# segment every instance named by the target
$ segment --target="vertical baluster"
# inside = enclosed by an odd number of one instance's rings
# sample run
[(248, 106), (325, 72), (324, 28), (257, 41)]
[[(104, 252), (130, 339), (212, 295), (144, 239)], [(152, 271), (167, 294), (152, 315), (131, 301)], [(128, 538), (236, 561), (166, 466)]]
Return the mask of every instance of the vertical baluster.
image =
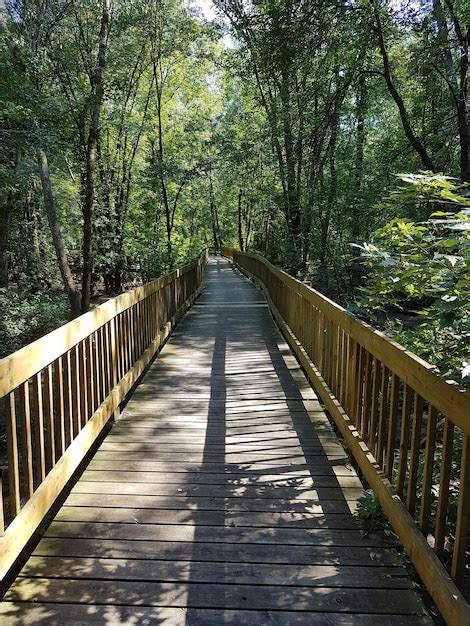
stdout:
[(143, 352), (143, 331), (142, 318), (143, 308), (142, 310), (143, 302), (139, 301), (134, 308), (135, 310), (135, 329), (136, 353), (136, 361), (140, 358)]
[(46, 475), (44, 428), (43, 398), (42, 389), (42, 376), (40, 371), (33, 378), (33, 391), (32, 396), (33, 400), (32, 407), (32, 415), (33, 431), (35, 446), (35, 452), (36, 482), (39, 483), (43, 481)]
[(80, 429), (80, 418), (81, 414), (80, 395), (80, 366), (78, 345), (70, 349), (70, 372), (71, 376), (72, 420), (72, 431), (71, 435), (72, 441)]
[(383, 365), (382, 368), (382, 373), (379, 410), (378, 429), (377, 441), (376, 458), (379, 465), (382, 466), (383, 464), (385, 441), (386, 431), (386, 418), (388, 410), (388, 399), (389, 377), (389, 369)]
[(87, 407), (88, 419), (91, 418), (95, 411), (95, 403), (96, 385), (93, 348), (93, 333), (85, 339), (85, 355), (86, 359), (85, 363), (86, 367), (87, 399)]
[(340, 403), (343, 408), (345, 408), (346, 394), (345, 392), (346, 388), (347, 357), (347, 343), (346, 336), (345, 332), (341, 328), (341, 342), (340, 361), (339, 365), (340, 377)]
[(128, 360), (128, 366), (127, 371), (131, 370), (133, 363), (133, 306), (126, 310), (126, 320), (127, 324), (126, 329), (127, 356)]
[(336, 325), (336, 337), (335, 360), (335, 388), (334, 393), (337, 398), (341, 397), (340, 396), (341, 386), (341, 361), (342, 339), (342, 331), (340, 327)]
[[(114, 354), (114, 359), (116, 363), (117, 380), (121, 380), (122, 379), (125, 367), (124, 362), (124, 351), (123, 347), (124, 343), (123, 336), (123, 323), (122, 314), (120, 314), (114, 318), (113, 323), (109, 325), (108, 332), (108, 346), (109, 354)], [(109, 370), (109, 379), (110, 389), (112, 389), (114, 385), (113, 380), (113, 372), (114, 364)], [(113, 353), (113, 351), (111, 338), (114, 333), (115, 344)]]
[(357, 343), (348, 335), (348, 358), (347, 356), (348, 365), (346, 389), (346, 412), (351, 417), (353, 411), (355, 394), (355, 384), (356, 362)]
[(374, 358), (372, 377), (372, 386), (371, 409), (369, 433), (368, 446), (372, 453), (376, 456), (378, 442), (377, 431), (379, 408), (379, 402), (380, 386), (382, 365), (380, 361)]
[(54, 400), (56, 424), (55, 430), (56, 434), (56, 447), (57, 459), (64, 453), (66, 446), (66, 408), (64, 396), (64, 382), (63, 357), (59, 357), (54, 363)]
[(121, 337), (121, 345), (122, 365), (121, 378), (127, 373), (128, 369), (128, 347), (127, 324), (127, 311), (124, 311), (120, 317), (121, 327), (120, 325)]
[(435, 537), (435, 551), (438, 556), (442, 556), (444, 549), (446, 530), (446, 525), (449, 495), (449, 490), (452, 462), (452, 457), (454, 437), (454, 423), (445, 418), (442, 445), (441, 463), (438, 504), (437, 507)]
[(87, 341), (85, 338), (77, 347), (78, 363), (79, 367), (78, 372), (78, 380), (80, 400), (79, 427), (79, 431), (86, 424), (89, 418), (88, 408), (89, 382), (87, 374), (87, 354), (86, 345)]
[(435, 454), (437, 419), (437, 410), (431, 405), (428, 406), (428, 416), (426, 438), (426, 443), (424, 455), (424, 461), (423, 478), (421, 502), (420, 519), (420, 526), (422, 531), (425, 535), (429, 532), (430, 528), (431, 500), (431, 496), (433, 481), (434, 458)]
[(101, 370), (101, 377), (102, 399), (102, 403), (108, 395), (110, 390), (109, 387), (109, 382), (107, 366), (109, 363), (110, 355), (107, 350), (107, 329), (110, 324), (114, 323), (113, 319), (101, 328), (100, 332), (99, 349), (99, 355)]
[(101, 356), (100, 349), (100, 338), (102, 329), (98, 328), (94, 335), (93, 346), (94, 365), (95, 387), (95, 405), (97, 410), (101, 405), (104, 399), (105, 395), (103, 389), (103, 384), (101, 364), (100, 357)]
[(368, 440), (370, 421), (372, 390), (372, 379), (373, 357), (368, 351), (365, 358), (364, 379), (364, 400), (362, 413), (360, 416), (360, 428), (358, 424), (362, 438), (366, 441)]
[(414, 516), (416, 507), (417, 496), (418, 476), (421, 433), (422, 424), (423, 400), (419, 395), (415, 393), (413, 419), (412, 432), (410, 448), (410, 460), (409, 483), (407, 498), (407, 507), (411, 515)]
[(451, 573), (457, 585), (461, 587), (463, 582), (466, 565), (466, 554), (469, 542), (470, 514), (470, 436), (463, 434), (460, 470), (460, 480), (455, 541), (452, 563)]
[(396, 438), (398, 423), (399, 381), (399, 377), (394, 374), (393, 373), (391, 381), (390, 404), (390, 408), (388, 424), (388, 430), (386, 456), (385, 469), (386, 476), (391, 480), (393, 471), (395, 452)]
[(116, 319), (116, 326), (114, 329), (115, 332), (117, 328), (116, 342), (118, 363), (118, 381), (122, 378), (126, 372), (126, 340), (124, 332), (124, 313), (120, 313)]
[(26, 497), (30, 498), (34, 491), (33, 466), (33, 456), (32, 441), (31, 424), (30, 405), (29, 382), (27, 381), (19, 387), (20, 397), (20, 432), (21, 436), (23, 484)]
[(364, 392), (364, 381), (365, 359), (365, 351), (362, 346), (358, 345), (357, 350), (356, 362), (357, 364), (355, 376), (355, 393), (353, 413), (353, 421), (357, 428), (360, 429), (360, 424), (364, 398), (363, 394)]
[(330, 320), (325, 318), (325, 352), (324, 356), (325, 360), (324, 374), (327, 385), (331, 388), (331, 380), (332, 358), (332, 344), (331, 325)]
[(3, 472), (4, 471), (0, 470), (0, 537), (4, 535), (5, 527), (6, 523), (5, 506), (4, 498), (3, 477)]
[(412, 390), (405, 384), (403, 392), (403, 398), (402, 415), (400, 437), (399, 459), (397, 477), (397, 492), (400, 497), (403, 497), (408, 460), (409, 433), (411, 406)]
[(51, 470), (55, 463), (56, 457), (56, 444), (55, 439), (56, 435), (55, 431), (54, 414), (54, 392), (53, 369), (53, 365), (49, 365), (44, 371), (44, 416), (46, 436), (46, 443), (45, 448), (46, 452), (46, 456), (45, 460), (46, 464), (46, 474)]
[[(119, 347), (117, 342), (116, 331), (116, 324), (117, 318), (114, 318), (109, 325), (109, 336), (110, 340), (109, 351), (109, 355), (111, 381), (111, 387), (113, 388), (117, 385), (119, 381), (118, 356)], [(114, 418), (118, 419), (120, 412), (118, 407), (114, 414)]]
[(6, 419), (6, 430), (7, 448), (8, 470), (9, 496), (10, 513), (11, 517), (15, 517), (18, 513), (20, 509), (20, 479), (19, 456), (19, 450), (17, 434), (17, 425), (15, 399), (15, 395), (13, 391), (5, 397)]

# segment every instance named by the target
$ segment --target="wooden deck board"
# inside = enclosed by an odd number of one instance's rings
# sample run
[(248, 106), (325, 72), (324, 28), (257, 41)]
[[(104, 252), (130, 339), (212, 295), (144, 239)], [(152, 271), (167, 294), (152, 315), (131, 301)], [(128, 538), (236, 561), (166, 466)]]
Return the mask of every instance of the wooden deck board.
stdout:
[(52, 522), (0, 605), (1, 624), (126, 624), (149, 623), (203, 625), (377, 624), (431, 624), (421, 600), (396, 554), (384, 536), (360, 533), (352, 513), (363, 490), (316, 397), (278, 331), (259, 291), (220, 260), (213, 260), (207, 268), (203, 294), (162, 351)]

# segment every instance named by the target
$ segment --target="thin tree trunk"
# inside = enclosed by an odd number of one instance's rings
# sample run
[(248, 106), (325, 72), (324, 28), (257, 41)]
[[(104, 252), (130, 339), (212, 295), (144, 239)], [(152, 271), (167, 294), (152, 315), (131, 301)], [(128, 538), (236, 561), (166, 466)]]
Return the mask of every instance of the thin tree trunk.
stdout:
[(289, 73), (287, 68), (282, 68), (282, 75), (281, 96), (282, 106), (282, 117), (285, 155), (286, 159), (286, 172), (287, 194), (288, 207), (287, 211), (288, 227), (291, 235), (294, 255), (299, 261), (302, 257), (300, 201), (297, 184), (296, 168), (294, 146), (294, 142), (292, 132), (291, 107), (289, 81)]
[(238, 229), (238, 236), (240, 251), (244, 252), (245, 251), (243, 235), (242, 218), (242, 207), (243, 195), (243, 191), (240, 187), (238, 197), (237, 213)]
[(460, 149), (459, 160), (461, 182), (470, 182), (470, 159), (469, 155), (470, 143), (467, 106), (467, 88), (469, 61), (469, 26), (462, 27), (455, 11), (451, 0), (446, 0), (459, 45), (458, 51), (459, 75), (459, 81), (454, 68), (451, 47), (449, 41), (449, 31), (443, 8), (440, 0), (433, 0), (434, 12), (438, 26), (438, 32), (437, 41), (442, 52), (443, 63), (447, 78), (447, 82), (456, 107)]
[(100, 113), (103, 99), (104, 75), (109, 25), (109, 0), (103, 0), (98, 54), (97, 59), (97, 67), (94, 72), (92, 85), (93, 93), (93, 102), (90, 127), (88, 136), (86, 156), (86, 165), (85, 188), (83, 207), (83, 259), (82, 282), (82, 300), (81, 304), (82, 312), (88, 311), (90, 306), (93, 261), (92, 246), (93, 230), (92, 226), (95, 195), (95, 170), (99, 132), (99, 125)]
[(216, 208), (213, 190), (212, 175), (212, 171), (213, 170), (209, 169), (209, 196), (211, 217), (213, 236), (213, 242), (214, 248), (216, 253), (220, 251), (220, 239), (218, 229), (217, 207)]
[(77, 288), (70, 269), (59, 223), (57, 216), (50, 178), (48, 162), (46, 154), (39, 146), (36, 150), (36, 155), (41, 182), (45, 207), (52, 239), (64, 285), (70, 303), (71, 315), (73, 317), (80, 315), (80, 293)]
[(405, 134), (411, 146), (419, 156), (425, 169), (435, 171), (435, 167), (432, 160), (427, 151), (425, 146), (418, 136), (413, 131), (405, 104), (395, 85), (391, 72), (389, 57), (384, 38), (383, 28), (379, 11), (374, 3), (373, 10), (376, 26), (376, 31), (378, 38), (379, 47), (383, 62), (383, 73), (388, 90), (398, 109)]
[(11, 193), (7, 193), (6, 203), (0, 203), (0, 288), (8, 288), (8, 280), (9, 240), (10, 221), (11, 201)]
[(362, 73), (359, 78), (358, 87), (356, 97), (356, 117), (357, 121), (356, 130), (356, 146), (355, 157), (354, 180), (354, 197), (352, 205), (352, 216), (351, 232), (353, 241), (357, 242), (361, 234), (361, 228), (360, 209), (363, 191), (362, 189), (363, 169), (365, 140), (366, 136), (365, 129), (365, 102), (366, 98), (365, 79)]

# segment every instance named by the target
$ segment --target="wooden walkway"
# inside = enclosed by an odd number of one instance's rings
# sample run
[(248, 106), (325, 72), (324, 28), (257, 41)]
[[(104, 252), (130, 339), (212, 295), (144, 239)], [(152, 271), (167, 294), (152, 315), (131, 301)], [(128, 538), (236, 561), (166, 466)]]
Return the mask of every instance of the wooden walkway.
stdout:
[(221, 625), (362, 624), (430, 624), (422, 603), (396, 553), (380, 538), (361, 535), (351, 512), (363, 489), (310, 387), (274, 323), (263, 297), (248, 281), (236, 274), (225, 260), (213, 259), (206, 270), (204, 291), (159, 356), (75, 486), (1, 604), (0, 621), (6, 624), (147, 624), (215, 626)]

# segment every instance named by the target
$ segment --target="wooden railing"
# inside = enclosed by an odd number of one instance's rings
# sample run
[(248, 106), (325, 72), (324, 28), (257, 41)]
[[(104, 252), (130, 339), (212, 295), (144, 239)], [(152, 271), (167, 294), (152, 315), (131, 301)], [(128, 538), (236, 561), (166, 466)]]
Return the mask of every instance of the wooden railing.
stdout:
[[(279, 270), (259, 255), (224, 249), (223, 254), (233, 260), (240, 270), (259, 283), (264, 290), (273, 313), (369, 484), (378, 498), (394, 529), (440, 611), (449, 624), (470, 624), (470, 608), (460, 592), (468, 560), (470, 521), (470, 395), (436, 374), (432, 366), (368, 325), (352, 317), (342, 308), (316, 291)], [(449, 503), (457, 501), (456, 510), (450, 511)], [(448, 564), (449, 574), (443, 563)]]
[(132, 291), (116, 297), (0, 361), (0, 408), (6, 430), (6, 462), (2, 462), (2, 479), (3, 495), (1, 499), (0, 580), (4, 577), (107, 423), (117, 412), (120, 404), (167, 337), (178, 320), (199, 293), (207, 257), (205, 250), (197, 261)]

